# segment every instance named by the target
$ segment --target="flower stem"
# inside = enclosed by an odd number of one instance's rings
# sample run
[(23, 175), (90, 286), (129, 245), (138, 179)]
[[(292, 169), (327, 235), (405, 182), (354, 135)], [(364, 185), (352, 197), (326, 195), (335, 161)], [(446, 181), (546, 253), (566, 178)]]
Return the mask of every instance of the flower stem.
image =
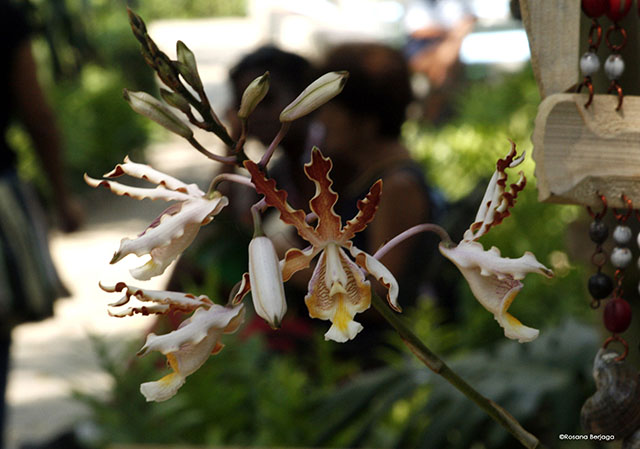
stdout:
[(238, 159), (234, 156), (220, 156), (210, 152), (205, 148), (193, 137), (192, 138), (187, 139), (192, 146), (201, 153), (210, 159), (221, 163), (228, 164), (236, 164)]
[(221, 173), (216, 176), (211, 182), (209, 187), (208, 192), (213, 192), (221, 182), (226, 181), (234, 182), (255, 189), (255, 185), (251, 181), (249, 177), (238, 174), (232, 173)]
[(259, 162), (258, 166), (262, 172), (270, 160), (278, 145), (282, 140), (288, 131), (290, 127), (291, 122), (283, 122), (279, 131)]
[(382, 316), (398, 333), (405, 344), (421, 362), (435, 373), (441, 376), (489, 415), (495, 421), (512, 434), (524, 447), (532, 449), (543, 449), (544, 447), (536, 437), (524, 429), (513, 416), (500, 406), (491, 400), (483, 396), (466, 382), (454, 371), (449, 367), (420, 340), (410, 329), (404, 319), (396, 315), (378, 295), (372, 293), (372, 301), (375, 308)]
[(253, 238), (265, 235), (262, 226), (261, 211), (265, 209), (267, 206), (265, 199), (263, 198), (256, 203), (250, 208), (253, 220), (254, 229)]
[(453, 245), (453, 242), (446, 230), (440, 226), (430, 223), (416, 225), (402, 232), (390, 240), (381, 247), (376, 252), (373, 257), (379, 260), (391, 249), (403, 241), (421, 232), (434, 232), (440, 237), (443, 243), (447, 246)]

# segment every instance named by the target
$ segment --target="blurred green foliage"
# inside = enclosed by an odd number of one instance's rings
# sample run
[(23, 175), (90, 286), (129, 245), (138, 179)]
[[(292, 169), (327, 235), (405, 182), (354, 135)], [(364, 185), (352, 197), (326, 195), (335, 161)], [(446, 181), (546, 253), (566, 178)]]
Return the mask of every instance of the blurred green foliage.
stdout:
[[(518, 447), (517, 441), (459, 392), (411, 357), (392, 366), (361, 375), (327, 397), (317, 416), (324, 431), (314, 443), (329, 447), (448, 448), (452, 449), (483, 448), (500, 449)], [(557, 446), (557, 435), (563, 433), (582, 434), (579, 423), (579, 411), (585, 398), (592, 394), (594, 386), (590, 371), (598, 341), (597, 333), (593, 328), (569, 319), (556, 327), (550, 328), (535, 341), (523, 346), (507, 340), (450, 359), (448, 365), (482, 394), (502, 405), (527, 429), (551, 447), (574, 447), (571, 442), (565, 446)], [(581, 448), (597, 447), (586, 442)]]
[[(130, 7), (147, 20), (163, 19), (170, 18), (195, 18), (214, 17), (237, 16), (243, 16), (247, 15), (248, 0), (143, 0), (134, 0), (129, 2)], [(108, 0), (102, 0), (104, 4)]]
[[(82, 180), (83, 173), (87, 172), (95, 176), (108, 171), (128, 154), (137, 160), (142, 160), (142, 152), (154, 127), (131, 110), (122, 97), (122, 88), (152, 92), (157, 91), (152, 70), (145, 64), (129, 26), (126, 10), (127, 6), (134, 8), (148, 21), (166, 18), (181, 18), (246, 15), (247, 0), (183, 0), (179, 1), (73, 0), (29, 0), (27, 9), (34, 29), (34, 52), (39, 64), (41, 81), (56, 114), (62, 136), (71, 187), (78, 192), (86, 188)], [(9, 130), (9, 141), (19, 154), (19, 172), (24, 178), (33, 180), (42, 192), (47, 192), (47, 185), (27, 134), (18, 124)]]
[[(62, 138), (70, 185), (76, 191), (86, 188), (82, 180), (83, 173), (88, 172), (96, 175), (106, 172), (123, 159), (124, 155), (140, 153), (149, 138), (149, 126), (143, 119), (133, 112), (122, 98), (122, 89), (126, 86), (136, 90), (155, 89), (152, 71), (148, 69), (139, 54), (138, 45), (128, 26), (125, 2), (86, 2), (78, 0), (31, 0), (29, 13), (33, 28), (34, 54), (39, 64), (39, 78), (54, 110)], [(10, 129), (9, 140), (19, 155), (19, 172), (26, 178), (36, 180), (41, 190), (46, 191), (41, 172), (44, 168), (38, 165), (27, 135), (18, 125)]]
[(75, 397), (90, 407), (99, 432), (91, 446), (102, 447), (117, 443), (188, 444), (212, 446), (309, 446), (317, 431), (317, 423), (309, 419), (320, 400), (353, 365), (337, 365), (331, 353), (331, 346), (322, 341), (322, 335), (311, 342), (304, 358), (273, 353), (259, 335), (241, 335), (224, 336), (225, 348), (189, 378), (176, 396), (169, 401), (158, 403), (147, 403), (139, 391), (140, 382), (156, 380), (167, 372), (165, 358), (157, 353), (141, 358), (131, 358), (141, 344), (119, 345), (122, 351), (114, 353), (113, 347), (103, 340), (93, 338), (94, 347), (105, 373), (111, 377), (114, 386), (106, 400), (77, 392)]

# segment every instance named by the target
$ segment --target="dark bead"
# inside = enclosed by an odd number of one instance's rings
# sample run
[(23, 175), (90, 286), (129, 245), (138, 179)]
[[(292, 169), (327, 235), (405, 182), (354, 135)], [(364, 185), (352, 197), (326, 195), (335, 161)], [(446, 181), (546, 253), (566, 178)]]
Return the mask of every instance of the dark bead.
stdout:
[(621, 298), (614, 298), (608, 302), (604, 309), (603, 318), (605, 326), (611, 333), (622, 333), (629, 327), (631, 320), (631, 308), (628, 302)]
[(588, 17), (592, 18), (596, 18), (600, 16), (606, 12), (608, 8), (608, 0), (582, 0), (582, 9)]
[(608, 7), (605, 12), (607, 16), (611, 21), (616, 22), (622, 20), (630, 10), (632, 5), (632, 0), (609, 0)]
[(609, 276), (605, 274), (600, 272), (593, 275), (589, 278), (588, 283), (588, 289), (592, 297), (596, 299), (603, 299), (607, 297), (612, 292), (614, 285), (612, 280)]
[(608, 226), (600, 220), (594, 220), (590, 225), (589, 231), (589, 235), (592, 241), (597, 244), (602, 244), (607, 239), (609, 232)]

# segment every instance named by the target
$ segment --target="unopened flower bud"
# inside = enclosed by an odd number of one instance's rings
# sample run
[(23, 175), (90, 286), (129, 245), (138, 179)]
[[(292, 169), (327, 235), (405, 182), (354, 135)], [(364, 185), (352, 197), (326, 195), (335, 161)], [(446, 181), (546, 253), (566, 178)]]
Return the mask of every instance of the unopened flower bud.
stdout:
[(176, 45), (176, 51), (179, 63), (175, 65), (179, 72), (187, 82), (191, 86), (198, 91), (202, 90), (203, 86), (200, 78), (198, 72), (195, 56), (191, 50), (181, 41), (178, 41)]
[(172, 92), (165, 89), (160, 89), (160, 93), (163, 100), (170, 105), (180, 110), (185, 113), (187, 113), (191, 111), (190, 105), (186, 99), (181, 95), (175, 92)]
[(242, 119), (247, 119), (266, 95), (269, 89), (269, 72), (267, 72), (253, 80), (247, 87), (242, 96), (241, 103), (237, 116)]
[(280, 113), (280, 122), (290, 122), (310, 113), (330, 100), (341, 92), (346, 82), (349, 75), (347, 71), (340, 71), (338, 72), (330, 72), (322, 76), (312, 83), (291, 103)]
[(254, 307), (257, 314), (268, 322), (272, 328), (278, 328), (287, 310), (282, 277), (278, 258), (272, 242), (268, 237), (259, 236), (252, 239), (249, 245), (249, 274), (251, 286), (251, 291)]
[(125, 89), (123, 93), (124, 98), (130, 105), (134, 111), (154, 121), (170, 131), (188, 139), (193, 136), (192, 130), (162, 103), (154, 97), (144, 92), (131, 92)]

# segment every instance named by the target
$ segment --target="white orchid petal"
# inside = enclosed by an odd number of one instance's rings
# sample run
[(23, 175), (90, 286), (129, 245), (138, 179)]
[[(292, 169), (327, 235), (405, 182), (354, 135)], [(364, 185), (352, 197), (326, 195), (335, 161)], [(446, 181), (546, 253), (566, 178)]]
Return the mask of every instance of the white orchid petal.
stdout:
[(526, 155), (526, 151), (522, 151), (524, 152), (518, 157), (513, 160), (509, 165), (510, 168), (513, 168), (521, 164), (525, 159)]
[[(146, 342), (140, 351), (138, 355), (144, 355), (151, 351), (157, 351), (166, 355), (170, 353), (178, 351), (182, 345), (188, 344), (197, 344), (205, 338), (211, 329), (222, 329), (226, 332), (233, 332), (238, 325), (232, 322), (237, 317), (244, 313), (242, 304), (234, 307), (226, 307), (214, 304), (207, 308), (202, 307), (196, 310), (190, 318), (184, 321), (178, 329), (167, 334), (159, 336), (152, 333), (147, 336)], [(231, 329), (232, 324), (235, 328)]]
[(178, 202), (168, 207), (144, 232), (134, 239), (124, 238), (110, 263), (116, 263), (130, 253), (139, 256), (148, 254), (152, 257), (146, 264), (131, 271), (132, 275), (138, 280), (147, 280), (154, 276), (162, 274), (169, 264), (179, 256), (192, 242), (198, 233), (199, 227), (208, 223), (228, 204), (228, 199), (217, 191), (206, 194), (193, 184), (188, 185), (179, 180), (143, 164), (137, 164), (126, 158), (124, 163), (116, 166), (111, 172), (106, 174), (107, 177), (115, 177), (126, 174), (158, 184), (158, 187), (151, 189), (132, 187), (109, 180), (97, 180), (85, 175), (85, 180), (91, 187), (105, 186), (118, 195), (126, 195), (139, 199), (147, 198)]
[(515, 167), (521, 164), (525, 158), (525, 153), (517, 157), (515, 143), (511, 142), (511, 149), (504, 159), (499, 159), (496, 164), (496, 168), (488, 185), (480, 205), (474, 221), (464, 235), (464, 240), (476, 240), (486, 233), (494, 226), (498, 225), (505, 217), (509, 215), (509, 209), (514, 205), (518, 192), (522, 190), (527, 182), (523, 172), (519, 173), (520, 177), (517, 182), (511, 184), (509, 188), (506, 187), (507, 177), (506, 169)]
[(175, 395), (180, 387), (185, 384), (186, 378), (175, 372), (173, 372), (156, 381), (146, 382), (140, 385), (140, 391), (145, 397), (148, 402), (161, 402), (169, 399)]
[(181, 230), (183, 234), (172, 240), (167, 245), (154, 247), (149, 252), (151, 258), (143, 265), (129, 270), (132, 277), (138, 280), (148, 280), (163, 273), (170, 264), (179, 257), (186, 248), (192, 243), (200, 229), (200, 225), (194, 223), (185, 225)]
[(401, 308), (398, 303), (399, 286), (397, 281), (391, 272), (378, 260), (372, 256), (354, 246), (351, 246), (350, 251), (356, 262), (370, 274), (374, 276), (378, 281), (388, 289), (387, 296), (387, 300), (390, 306), (395, 310), (400, 312)]
[(170, 311), (170, 306), (165, 304), (153, 304), (151, 305), (146, 305), (138, 307), (129, 307), (125, 309), (114, 311), (116, 310), (108, 310), (109, 316), (119, 318), (125, 317), (132, 316), (136, 314), (148, 315), (157, 314), (164, 314)]
[(489, 182), (473, 223), (484, 223), (487, 214), (488, 208), (491, 204), (495, 198), (497, 189), (498, 171), (494, 171), (493, 175)]
[(212, 304), (211, 300), (205, 295), (197, 297), (191, 294), (179, 292), (143, 289), (133, 286), (128, 285), (123, 282), (119, 282), (113, 286), (99, 285), (103, 291), (111, 293), (124, 291), (124, 296), (118, 301), (108, 305), (113, 308), (122, 306), (128, 303), (132, 297), (144, 303), (154, 303), (151, 305), (146, 304), (141, 306), (129, 308), (123, 311), (109, 311), (109, 314), (116, 317), (129, 316), (135, 313), (149, 314), (154, 313), (164, 313), (171, 309), (185, 311), (192, 311), (201, 306), (207, 307)]
[(112, 171), (104, 175), (105, 178), (111, 178), (120, 176), (124, 174), (151, 182), (162, 186), (170, 190), (187, 193), (192, 196), (204, 196), (204, 192), (195, 184), (187, 184), (174, 177), (161, 172), (148, 165), (133, 162), (126, 156), (123, 164), (118, 164)]
[(195, 238), (201, 225), (212, 215), (229, 202), (225, 197), (219, 197), (213, 200), (199, 199), (190, 200), (176, 205), (169, 208), (144, 231), (141, 235), (134, 239), (124, 238), (121, 242), (119, 249), (112, 258), (111, 263), (116, 263), (130, 253), (139, 256), (151, 254), (151, 260), (146, 264), (132, 271), (134, 278), (141, 280), (147, 280), (164, 272), (167, 266), (181, 254), (192, 242)]
[(444, 244), (439, 245), (440, 252), (457, 266), (467, 281), (475, 297), (495, 318), (505, 331), (505, 336), (522, 342), (531, 341), (537, 337), (538, 331), (523, 325), (507, 312), (512, 302), (523, 286), (521, 281), (527, 273), (538, 273), (548, 277), (553, 277), (553, 272), (537, 261), (534, 255), (529, 252), (517, 259), (501, 257), (499, 250), (495, 247), (485, 251), (480, 243), (471, 241), (462, 241), (459, 245), (453, 248), (447, 248)]
[(184, 201), (188, 200), (192, 197), (186, 193), (170, 190), (163, 187), (148, 188), (134, 187), (122, 184), (115, 181), (107, 180), (99, 180), (92, 178), (85, 174), (84, 177), (86, 183), (95, 188), (101, 186), (108, 188), (111, 192), (121, 196), (128, 196), (137, 200), (148, 199), (155, 200), (160, 199), (166, 201)]
[(330, 328), (324, 335), (325, 340), (331, 340), (339, 343), (343, 343), (352, 339), (363, 329), (363, 326), (359, 323), (353, 320), (352, 320), (347, 323), (346, 329), (342, 329), (338, 326), (336, 324), (332, 324)]

